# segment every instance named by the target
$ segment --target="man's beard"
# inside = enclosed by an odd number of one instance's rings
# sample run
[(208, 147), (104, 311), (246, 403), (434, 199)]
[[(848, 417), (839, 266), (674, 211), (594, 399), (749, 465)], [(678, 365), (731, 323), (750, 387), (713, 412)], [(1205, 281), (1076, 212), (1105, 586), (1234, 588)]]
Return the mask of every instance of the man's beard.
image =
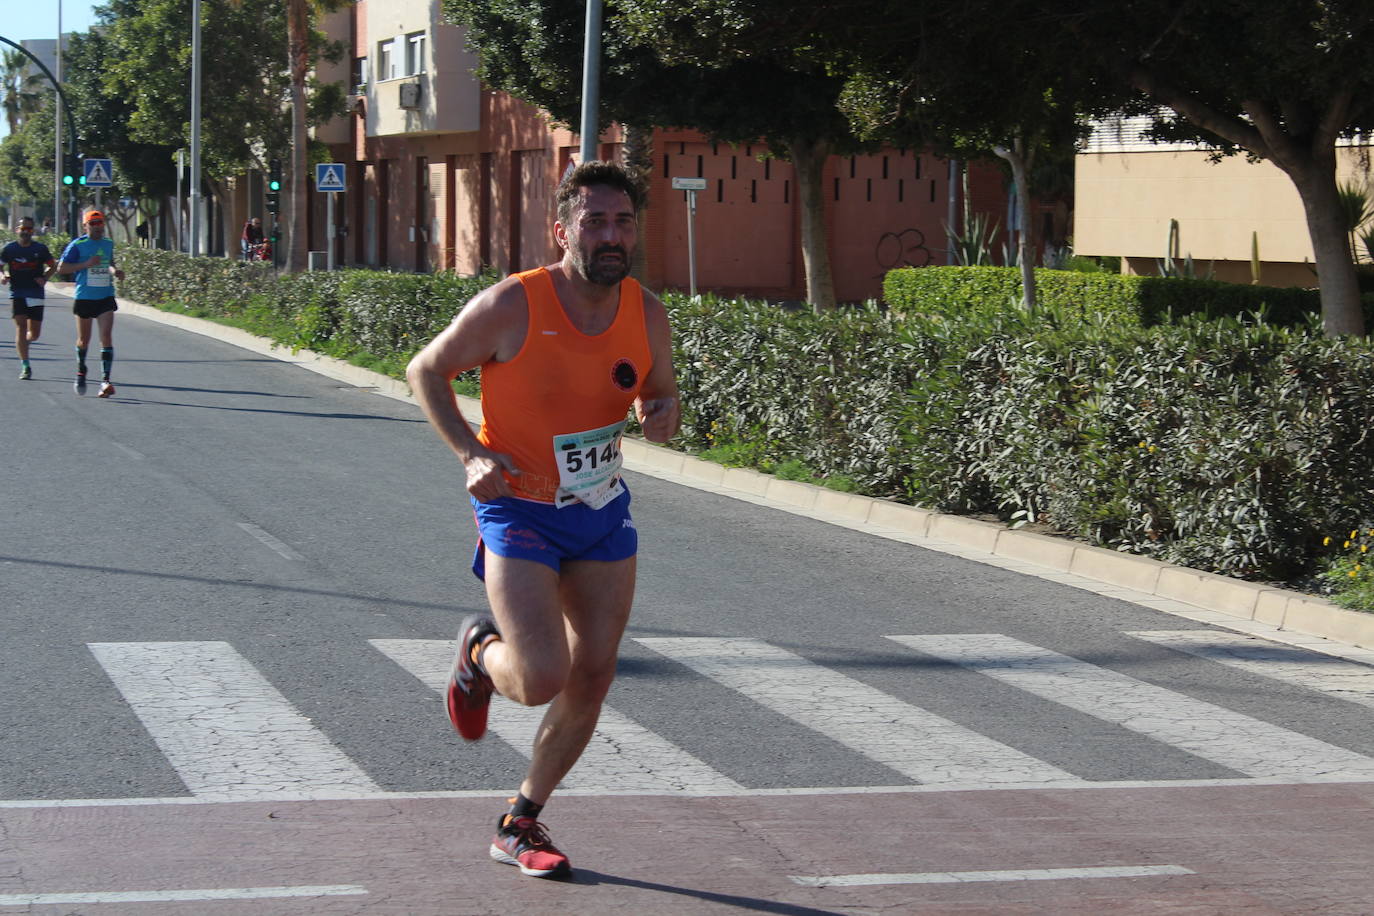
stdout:
[[(591, 283), (608, 287), (615, 286), (629, 274), (629, 256), (623, 246), (608, 244), (596, 248), (589, 260), (584, 249), (579, 244), (573, 247), (573, 263), (578, 272)], [(600, 256), (606, 253), (620, 254), (620, 261), (616, 263), (606, 263), (599, 260)]]

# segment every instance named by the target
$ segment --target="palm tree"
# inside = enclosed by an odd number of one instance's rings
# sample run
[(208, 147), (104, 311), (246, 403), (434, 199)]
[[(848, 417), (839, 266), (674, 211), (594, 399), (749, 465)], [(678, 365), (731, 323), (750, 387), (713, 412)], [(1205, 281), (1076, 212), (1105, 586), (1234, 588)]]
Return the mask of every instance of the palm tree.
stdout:
[(3, 86), (3, 106), (10, 134), (16, 133), (25, 116), (37, 110), (41, 96), (37, 90), (43, 81), (41, 75), (30, 71), (30, 62), (23, 53), (16, 50), (4, 52), (0, 64), (0, 82)]
[(306, 80), (312, 65), (313, 25), (318, 17), (341, 8), (346, 0), (287, 0), (287, 31), (290, 81), (292, 145), (290, 163), (287, 269), (296, 273), (307, 268), (308, 242), (306, 231), (309, 190), (307, 176), (309, 139), (307, 121)]

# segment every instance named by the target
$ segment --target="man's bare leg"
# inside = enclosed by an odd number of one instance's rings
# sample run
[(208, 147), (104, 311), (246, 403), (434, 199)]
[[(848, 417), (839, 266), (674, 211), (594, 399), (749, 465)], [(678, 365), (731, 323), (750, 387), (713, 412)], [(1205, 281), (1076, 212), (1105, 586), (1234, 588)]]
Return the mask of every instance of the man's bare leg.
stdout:
[(581, 561), (564, 564), (561, 576), (542, 563), (497, 557), (489, 552), (486, 559), (486, 583), (501, 639), (489, 645), (481, 660), (499, 693), (525, 705), (538, 705), (553, 700), (536, 736), (531, 763), (520, 793), (542, 805), (580, 756), (594, 731), (603, 701), (614, 678), (619, 643), (628, 620), (635, 584), (635, 558), (614, 562)]

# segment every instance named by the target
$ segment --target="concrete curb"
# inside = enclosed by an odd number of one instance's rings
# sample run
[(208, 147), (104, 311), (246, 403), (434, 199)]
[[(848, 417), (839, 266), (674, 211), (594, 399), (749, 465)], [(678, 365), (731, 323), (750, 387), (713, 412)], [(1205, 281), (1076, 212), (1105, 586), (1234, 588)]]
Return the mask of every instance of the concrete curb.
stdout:
[[(1261, 625), (1261, 629), (1288, 631), (1374, 649), (1374, 615), (1343, 609), (1317, 597), (1176, 566), (1154, 560), (960, 516), (947, 515), (891, 501), (843, 493), (807, 483), (784, 480), (749, 469), (729, 468), (641, 440), (626, 439), (623, 446), (627, 469), (655, 476), (666, 476), (685, 484), (730, 489), (776, 506), (863, 528), (881, 536), (949, 542), (972, 551), (1090, 580)], [(311, 351), (293, 351), (242, 330), (120, 299), (120, 311), (217, 339), (395, 399), (414, 403), (406, 383)], [(460, 409), (471, 422), (481, 422), (480, 401), (459, 396)]]

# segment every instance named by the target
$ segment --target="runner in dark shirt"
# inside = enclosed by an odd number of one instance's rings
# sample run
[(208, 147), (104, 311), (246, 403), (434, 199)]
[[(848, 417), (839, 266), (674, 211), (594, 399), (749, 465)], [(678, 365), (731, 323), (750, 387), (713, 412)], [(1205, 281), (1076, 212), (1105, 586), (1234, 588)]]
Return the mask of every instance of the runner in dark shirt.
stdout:
[(44, 314), (46, 282), (57, 268), (57, 264), (47, 246), (34, 240), (34, 221), (28, 217), (23, 217), (16, 228), (20, 240), (10, 242), (0, 250), (0, 263), (8, 271), (4, 281), (9, 284), (12, 303), (12, 314), (16, 329), (16, 349), (21, 362), (20, 378), (24, 380), (33, 378), (29, 357), (29, 343), (39, 339)]

